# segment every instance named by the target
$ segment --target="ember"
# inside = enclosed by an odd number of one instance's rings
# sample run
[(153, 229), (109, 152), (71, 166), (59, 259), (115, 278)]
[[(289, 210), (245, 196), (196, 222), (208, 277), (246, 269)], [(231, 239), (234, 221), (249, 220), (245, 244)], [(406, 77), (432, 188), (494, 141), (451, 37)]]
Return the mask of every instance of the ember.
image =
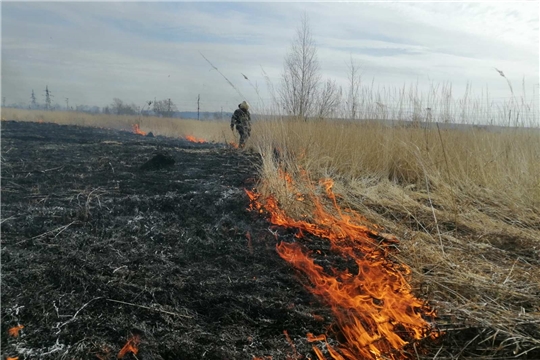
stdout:
[[(325, 209), (321, 199), (311, 196), (316, 209), (312, 222), (290, 218), (278, 205), (273, 196), (260, 201), (260, 195), (246, 190), (252, 202), (251, 208), (258, 211), (265, 210), (270, 214), (270, 220), (273, 224), (298, 229), (297, 238), (301, 239), (306, 232), (329, 241), (334, 254), (357, 266), (357, 270), (333, 268), (331, 274), (315, 262), (312, 252), (308, 251), (300, 242), (290, 243), (282, 242), (276, 246), (278, 254), (306, 276), (310, 280), (304, 284), (308, 290), (322, 299), (331, 307), (341, 334), (347, 340), (339, 348), (339, 352), (326, 344), (329, 353), (333, 359), (379, 359), (385, 355), (393, 359), (404, 357), (404, 347), (413, 341), (427, 337), (432, 329), (425, 317), (432, 317), (436, 314), (422, 301), (414, 296), (406, 278), (410, 273), (410, 269), (402, 264), (397, 264), (388, 258), (390, 247), (378, 241), (388, 239), (365, 226), (366, 220), (354, 211), (345, 211), (339, 208), (332, 190), (333, 183), (330, 179), (320, 182), (326, 192), (326, 196), (332, 201), (336, 215)], [(308, 341), (325, 340), (325, 336), (314, 336), (308, 333)], [(291, 184), (292, 178), (281, 172), (281, 177)], [(319, 359), (324, 359), (321, 350), (313, 348)]]
[(8, 334), (13, 337), (18, 337), (19, 335), (20, 330), (24, 328), (24, 326), (23, 325), (19, 325), (14, 327), (13, 327), (8, 330)]
[(141, 130), (140, 129), (140, 128), (139, 124), (135, 124), (131, 127), (133, 128), (133, 132), (136, 134), (145, 136), (147, 133)]
[(189, 142), (200, 143), (205, 143), (207, 142), (203, 139), (197, 138), (193, 136), (189, 135), (187, 137), (186, 135), (186, 140), (191, 141)]
[(138, 347), (140, 343), (140, 337), (137, 335), (133, 335), (135, 336), (130, 337), (124, 346), (120, 351), (117, 358), (120, 359), (124, 357), (127, 353), (133, 353), (135, 356), (138, 352)]

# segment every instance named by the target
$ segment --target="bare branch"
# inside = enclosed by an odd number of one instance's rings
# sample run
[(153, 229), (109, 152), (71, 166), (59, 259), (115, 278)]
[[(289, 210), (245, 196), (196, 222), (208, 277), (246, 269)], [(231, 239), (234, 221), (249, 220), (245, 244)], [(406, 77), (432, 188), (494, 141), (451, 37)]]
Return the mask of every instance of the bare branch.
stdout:
[(320, 80), (320, 68), (317, 56), (317, 50), (315, 42), (313, 38), (307, 14), (304, 14), (301, 23), (291, 44), (290, 52), (285, 57), (284, 71), (282, 75), (282, 84), (280, 92), (283, 107), (288, 114), (306, 119), (313, 114), (315, 105), (317, 98), (317, 93)]

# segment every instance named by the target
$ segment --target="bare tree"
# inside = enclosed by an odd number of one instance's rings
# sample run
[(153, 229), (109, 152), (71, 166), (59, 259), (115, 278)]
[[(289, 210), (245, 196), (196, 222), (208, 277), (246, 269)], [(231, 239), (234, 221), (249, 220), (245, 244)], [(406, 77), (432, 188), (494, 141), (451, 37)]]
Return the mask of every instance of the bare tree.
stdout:
[(136, 105), (134, 104), (129, 105), (121, 100), (117, 98), (113, 98), (113, 102), (110, 106), (111, 111), (113, 114), (120, 115), (136, 115), (138, 114), (138, 110)]
[(155, 101), (154, 104), (154, 112), (159, 115), (163, 117), (172, 117), (172, 116), (174, 112), (178, 111), (176, 106), (172, 100), (170, 99), (165, 99), (163, 100)]
[(317, 91), (320, 79), (320, 68), (317, 56), (317, 49), (311, 32), (308, 15), (304, 14), (300, 25), (292, 42), (290, 50), (285, 58), (284, 71), (282, 75), (282, 85), (280, 91), (281, 100), (284, 108), (288, 114), (306, 119), (313, 111)]
[(348, 83), (347, 106), (347, 111), (351, 119), (355, 119), (358, 117), (359, 107), (359, 97), (361, 80), (361, 76), (358, 65), (353, 60), (351, 55), (350, 62), (348, 65)]
[(342, 88), (337, 86), (335, 80), (328, 79), (320, 90), (317, 101), (317, 115), (320, 119), (332, 117), (335, 115), (340, 105), (342, 96)]

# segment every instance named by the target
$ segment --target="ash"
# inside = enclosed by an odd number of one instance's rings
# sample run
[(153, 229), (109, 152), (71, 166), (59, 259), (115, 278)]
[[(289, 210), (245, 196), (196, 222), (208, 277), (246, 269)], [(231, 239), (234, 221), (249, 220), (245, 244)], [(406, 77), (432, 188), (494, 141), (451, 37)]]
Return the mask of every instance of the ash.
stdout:
[[(2, 356), (48, 359), (66, 358), (89, 359), (115, 359), (130, 336), (141, 336), (137, 359), (247, 359), (269, 357), (283, 359), (292, 356), (314, 356), (311, 345), (305, 340), (306, 332), (323, 333), (330, 324), (330, 312), (300, 285), (293, 270), (275, 253), (275, 240), (265, 220), (247, 211), (249, 200), (242, 189), (254, 186), (257, 156), (228, 149), (221, 144), (194, 144), (183, 140), (160, 137), (145, 137), (120, 131), (48, 124), (2, 121), (1, 282)], [(168, 154), (167, 166), (143, 166), (159, 152)], [(8, 336), (8, 328), (24, 325), (18, 337)], [(295, 348), (286, 340), (285, 329), (293, 341)], [(124, 359), (135, 359), (131, 352)]]

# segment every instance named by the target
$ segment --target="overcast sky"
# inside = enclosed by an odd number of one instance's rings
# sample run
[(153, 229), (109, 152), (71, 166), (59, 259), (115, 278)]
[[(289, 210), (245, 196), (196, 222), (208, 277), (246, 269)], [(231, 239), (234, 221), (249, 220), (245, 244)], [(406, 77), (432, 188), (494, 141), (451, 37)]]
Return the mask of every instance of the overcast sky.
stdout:
[(493, 68), (501, 69), (519, 91), (524, 77), (528, 91), (539, 84), (539, 2), (439, 3), (389, 3), (359, 2), (355, 3), (223, 2), (85, 2), (2, 2), (2, 94), (8, 103), (29, 103), (31, 90), (36, 92), (38, 102), (43, 103), (45, 85), (53, 92), (55, 102), (65, 105), (66, 97), (71, 105), (81, 104), (105, 106), (116, 97), (142, 106), (146, 100), (171, 98), (181, 110), (194, 110), (200, 93), (202, 110), (234, 110), (243, 97), (203, 59), (202, 54), (216, 66), (252, 104), (257, 102), (256, 87), (264, 101), (270, 101), (270, 92), (263, 70), (274, 87), (279, 86), (285, 56), (304, 12), (308, 14), (317, 46), (323, 78), (332, 78), (345, 86), (349, 57), (353, 57), (360, 65), (364, 80), (379, 86), (400, 86), (418, 82), (421, 88), (431, 83), (452, 82), (455, 93), (459, 93), (468, 81), (477, 92), (487, 86), (493, 100), (510, 96), (506, 81)]

